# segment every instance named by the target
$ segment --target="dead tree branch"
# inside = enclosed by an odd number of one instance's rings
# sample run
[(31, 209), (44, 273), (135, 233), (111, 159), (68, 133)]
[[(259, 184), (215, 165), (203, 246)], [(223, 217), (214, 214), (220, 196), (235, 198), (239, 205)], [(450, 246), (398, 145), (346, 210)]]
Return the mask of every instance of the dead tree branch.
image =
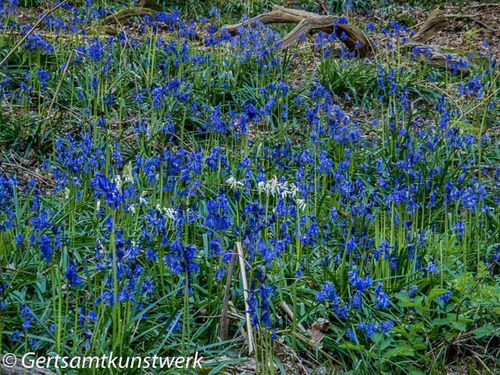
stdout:
[(360, 29), (350, 25), (338, 23), (338, 17), (330, 15), (325, 16), (310, 12), (277, 6), (272, 9), (271, 12), (265, 13), (238, 24), (225, 26), (228, 32), (235, 35), (240, 27), (254, 27), (259, 23), (265, 24), (288, 23), (294, 23), (298, 25), (280, 41), (282, 48), (287, 48), (294, 44), (302, 35), (313, 30), (320, 30), (329, 33), (334, 32), (350, 51), (356, 51), (360, 57), (368, 57), (373, 55), (373, 47), (370, 41)]
[[(355, 51), (359, 57), (373, 57), (375, 53), (371, 40), (359, 29), (354, 26), (338, 22), (338, 17), (331, 15), (322, 15), (305, 11), (276, 6), (270, 12), (262, 14), (237, 24), (229, 25), (223, 27), (232, 35), (236, 35), (241, 27), (255, 27), (258, 23), (267, 24), (296, 23), (296, 27), (281, 39), (281, 47), (285, 49), (290, 47), (299, 40), (301, 36), (312, 30), (318, 30), (328, 33), (334, 33), (346, 46), (349, 51)], [(456, 54), (447, 52), (436, 46), (427, 44), (439, 31), (448, 26), (450, 22), (455, 16), (447, 15), (439, 10), (435, 10), (425, 22), (421, 24), (416, 33), (406, 46), (410, 50), (414, 49), (425, 50), (430, 63), (441, 67), (462, 66), (460, 63), (463, 58)]]
[(127, 8), (112, 14), (111, 14), (105, 18), (104, 22), (106, 25), (119, 23), (127, 19), (132, 17), (151, 16), (155, 16), (155, 11), (151, 9), (147, 8), (139, 7), (134, 7), (130, 8)]
[(449, 20), (447, 16), (443, 12), (439, 10), (435, 10), (423, 24), (422, 24), (412, 40), (417, 43), (424, 44), (428, 42), (441, 30), (448, 26)]

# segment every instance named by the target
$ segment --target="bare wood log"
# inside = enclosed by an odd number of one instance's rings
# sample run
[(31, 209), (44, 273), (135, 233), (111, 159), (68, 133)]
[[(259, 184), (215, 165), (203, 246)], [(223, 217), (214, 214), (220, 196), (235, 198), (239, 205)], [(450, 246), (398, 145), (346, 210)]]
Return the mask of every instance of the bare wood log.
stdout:
[(132, 17), (149, 16), (155, 16), (155, 11), (151, 9), (147, 8), (139, 7), (130, 7), (132, 8), (127, 8), (112, 14), (106, 17), (104, 21), (105, 24), (115, 24)]
[(286, 8), (279, 7), (275, 7), (271, 12), (262, 14), (250, 19), (240, 23), (231, 25), (226, 25), (224, 28), (230, 33), (234, 35), (240, 27), (255, 27), (259, 23), (265, 24), (288, 23), (298, 23), (304, 19), (304, 16), (298, 16), (293, 13), (289, 12), (285, 12)]
[(320, 30), (329, 33), (335, 32), (350, 51), (356, 51), (360, 57), (367, 57), (373, 55), (373, 47), (370, 40), (364, 34), (361, 30), (353, 26), (345, 24), (338, 24), (338, 17), (330, 15), (325, 16), (310, 12), (277, 6), (273, 8), (271, 12), (265, 13), (238, 24), (224, 26), (226, 30), (234, 36), (240, 27), (254, 27), (259, 23), (265, 24), (288, 23), (297, 23), (296, 27), (281, 40), (281, 44), (282, 48), (287, 48), (294, 44), (302, 35), (312, 30)]
[(429, 64), (443, 68), (451, 70), (457, 70), (463, 73), (468, 73), (469, 71), (470, 62), (467, 58), (463, 57), (456, 53), (446, 51), (440, 48), (439, 46), (415, 43), (412, 43), (408, 46), (412, 49), (418, 49), (422, 51), (422, 52), (418, 58), (420, 60), (428, 61)]
[(440, 10), (436, 10), (431, 13), (428, 19), (419, 25), (419, 28), (412, 40), (419, 43), (428, 43), (438, 32), (447, 27), (456, 20), (462, 19), (470, 21), (475, 23), (481, 27), (492, 32), (496, 31), (475, 17), (478, 15), (462, 14), (446, 14)]
[(439, 10), (435, 10), (430, 16), (421, 26), (415, 35), (412, 39), (415, 42), (419, 43), (424, 44), (430, 41), (439, 31), (448, 26), (449, 20), (447, 16), (443, 12)]
[[(371, 57), (374, 53), (373, 47), (371, 42), (363, 32), (359, 28), (355, 27), (345, 24), (340, 24), (336, 26), (335, 30), (337, 37), (341, 40), (347, 45), (348, 49), (352, 51), (357, 51), (359, 47), (360, 54), (358, 54), (362, 57)], [(347, 39), (343, 39), (343, 34), (347, 35)], [(359, 42), (359, 46), (357, 45)]]
[[(453, 19), (460, 18), (456, 15), (448, 15), (438, 9), (431, 13), (428, 19), (421, 24), (416, 33), (410, 41), (409, 46), (413, 49), (425, 50), (428, 54), (428, 60), (430, 64), (444, 68), (457, 70), (463, 73), (468, 73), (470, 63), (467, 58), (463, 57), (456, 53), (446, 51), (435, 45), (429, 45), (428, 42), (432, 40), (437, 33), (443, 29), (449, 26)], [(464, 61), (466, 66), (463, 65)]]
[[(311, 12), (282, 7), (283, 6), (275, 6), (270, 12), (262, 14), (237, 24), (227, 25), (225, 27), (231, 34), (235, 34), (239, 27), (255, 27), (259, 22), (264, 24), (287, 23), (298, 23), (306, 18), (319, 17), (332, 17), (333, 21), (337, 18), (330, 16), (322, 16)], [(332, 27), (332, 24), (328, 25)]]
[[(258, 24), (296, 23), (298, 25), (281, 39), (281, 48), (289, 48), (304, 34), (313, 30), (320, 30), (327, 33), (335, 32), (338, 38), (347, 46), (348, 50), (357, 52), (359, 57), (370, 57), (374, 55), (374, 48), (369, 38), (359, 29), (350, 25), (338, 23), (338, 17), (331, 15), (322, 15), (305, 11), (276, 6), (270, 12), (262, 14), (237, 24), (224, 26), (226, 30), (233, 35), (237, 33), (240, 27), (254, 27)], [(468, 70), (459, 63), (465, 59), (454, 53), (447, 52), (436, 46), (427, 44), (439, 31), (448, 26), (451, 21), (455, 16), (446, 14), (439, 10), (435, 10), (429, 18), (420, 25), (417, 32), (407, 45), (410, 50), (415, 47), (421, 49), (426, 49), (430, 55), (429, 62), (434, 65), (444, 67), (457, 66), (463, 72)]]
[(282, 48), (286, 48), (289, 47), (296, 41), (300, 38), (300, 36), (305, 34), (309, 31), (313, 29), (313, 27), (311, 23), (311, 19), (306, 18), (306, 19), (301, 20), (293, 30), (289, 33), (281, 40), (281, 44)]

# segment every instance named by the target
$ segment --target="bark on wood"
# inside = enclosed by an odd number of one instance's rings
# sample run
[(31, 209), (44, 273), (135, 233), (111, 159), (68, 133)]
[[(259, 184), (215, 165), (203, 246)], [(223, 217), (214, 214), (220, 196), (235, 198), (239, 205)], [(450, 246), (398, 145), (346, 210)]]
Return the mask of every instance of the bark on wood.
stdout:
[(110, 24), (114, 24), (119, 23), (127, 19), (132, 17), (149, 16), (155, 16), (155, 11), (151, 9), (147, 8), (139, 7), (133, 7), (131, 8), (127, 8), (117, 12), (118, 13), (111, 14), (105, 18), (104, 23), (109, 25)]
[[(129, 7), (121, 10), (106, 17), (104, 21), (105, 24), (119, 24), (120, 22), (132, 17), (150, 16), (154, 16), (157, 11), (161, 11), (162, 7), (154, 0), (140, 0), (136, 6)], [(115, 34), (112, 31), (111, 34)]]
[[(254, 27), (258, 24), (294, 23), (298, 25), (290, 32), (281, 39), (281, 48), (287, 48), (291, 46), (304, 34), (312, 30), (320, 30), (327, 33), (334, 32), (350, 51), (357, 51), (359, 57), (372, 57), (374, 53), (373, 45), (369, 38), (359, 29), (351, 25), (343, 24), (338, 24), (338, 17), (331, 15), (325, 16), (310, 12), (277, 6), (270, 12), (262, 14), (238, 24), (224, 26), (226, 30), (233, 35), (237, 33), (240, 27)], [(415, 47), (420, 49), (424, 48), (430, 53), (429, 64), (445, 67), (456, 66), (463, 58), (459, 55), (447, 52), (436, 46), (427, 44), (439, 31), (448, 26), (452, 17), (443, 13), (442, 11), (436, 10), (431, 15), (419, 28), (417, 32), (407, 45), (409, 50)], [(467, 69), (459, 68), (459, 70), (465, 71)]]
[(448, 26), (449, 22), (449, 18), (445, 14), (439, 10), (435, 10), (437, 11), (432, 12), (430, 16), (421, 26), (415, 35), (412, 40), (418, 43), (424, 44), (429, 42), (438, 32)]
[[(238, 24), (225, 26), (228, 32), (234, 35), (240, 27), (254, 27), (259, 23), (267, 24), (286, 23), (294, 23), (298, 25), (280, 41), (282, 48), (287, 48), (294, 44), (301, 36), (312, 30), (320, 30), (329, 33), (335, 32), (350, 51), (356, 51), (360, 57), (368, 57), (373, 55), (373, 47), (370, 41), (361, 30), (353, 26), (345, 24), (338, 24), (338, 17), (330, 15), (325, 16), (310, 12), (277, 6), (273, 8), (271, 12), (263, 14)], [(344, 33), (347, 38), (340, 38)]]
[[(426, 51), (429, 55), (428, 57), (424, 51), (423, 56), (419, 57), (420, 61), (421, 60), (425, 59), (429, 64), (443, 68), (453, 70), (457, 70), (463, 73), (468, 73), (469, 71), (470, 62), (466, 58), (454, 53), (446, 51), (437, 46), (433, 45), (428, 45), (416, 43), (412, 43), (408, 46), (411, 48), (417, 48)], [(461, 63), (466, 62), (466, 67)]]
[(426, 49), (430, 55), (429, 60), (428, 60), (430, 64), (444, 68), (450, 69), (452, 67), (463, 73), (467, 73), (469, 70), (461, 64), (465, 60), (468, 67), (470, 63), (467, 59), (455, 53), (449, 52), (444, 50), (438, 46), (428, 44), (437, 34), (441, 30), (449, 26), (453, 19), (458, 17), (455, 15), (448, 15), (439, 10), (434, 10), (427, 20), (420, 26), (417, 32), (410, 41), (410, 48)]

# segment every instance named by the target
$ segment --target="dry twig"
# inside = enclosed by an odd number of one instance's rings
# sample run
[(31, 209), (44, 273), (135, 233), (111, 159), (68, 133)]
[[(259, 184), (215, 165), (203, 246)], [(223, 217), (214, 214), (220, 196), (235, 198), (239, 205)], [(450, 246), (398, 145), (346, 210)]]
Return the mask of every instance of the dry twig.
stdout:
[(2, 60), (0, 63), (1, 67), (7, 60), (19, 47), (34, 31), (45, 19), (46, 18), (57, 9), (66, 3), (69, 0), (64, 0), (51, 9), (42, 16), (38, 21), (19, 41), (9, 52)]
[(245, 307), (245, 312), (247, 327), (247, 331), (249, 348), (249, 352), (250, 356), (254, 351), (253, 336), (253, 330), (250, 315), (248, 301), (248, 287), (246, 274), (245, 263), (241, 242), (236, 242), (235, 244), (239, 258), (240, 272), (242, 279), (243, 288), (243, 292)]

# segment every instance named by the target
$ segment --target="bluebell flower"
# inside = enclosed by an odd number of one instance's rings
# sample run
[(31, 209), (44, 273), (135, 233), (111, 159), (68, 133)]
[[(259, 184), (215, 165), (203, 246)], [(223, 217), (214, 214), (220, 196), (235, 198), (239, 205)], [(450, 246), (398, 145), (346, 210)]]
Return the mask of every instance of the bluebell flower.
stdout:
[(175, 333), (180, 331), (182, 327), (181, 322), (181, 318), (180, 314), (176, 314), (178, 315), (175, 315), (168, 325), (166, 329), (169, 334)]
[(77, 272), (75, 264), (72, 260), (70, 263), (66, 272), (65, 276), (68, 282), (69, 287), (70, 286), (76, 286), (76, 287), (80, 286), (81, 282), (81, 280)]
[(336, 299), (337, 295), (335, 289), (331, 284), (330, 282), (325, 282), (322, 288), (319, 292), (316, 293), (316, 297), (315, 297), (317, 302), (322, 302), (326, 300), (328, 300), (332, 301)]
[(42, 53), (46, 54), (50, 54), (54, 51), (54, 47), (40, 36), (40, 34), (35, 34), (31, 33), (26, 39), (24, 43), (24, 48), (33, 51), (39, 51)]
[(355, 293), (351, 298), (351, 306), (361, 312), (362, 308), (362, 291), (357, 290)]
[(153, 284), (150, 278), (146, 278), (143, 282), (142, 289), (142, 291), (149, 295), (152, 295), (153, 293)]
[(11, 338), (13, 342), (17, 342), (19, 340), (20, 336), (20, 331), (16, 329), (13, 333), (12, 332)]
[(229, 166), (227, 162), (226, 157), (222, 154), (221, 149), (218, 145), (212, 149), (210, 155), (205, 159), (206, 163), (209, 168), (215, 171), (219, 171), (223, 172), (227, 171), (227, 170)]
[(369, 339), (370, 339), (373, 334), (377, 331), (377, 327), (371, 323), (359, 322), (356, 327), (364, 332), (366, 338)]
[(372, 283), (372, 281), (369, 275), (367, 275), (363, 278), (359, 277), (357, 271), (352, 269), (349, 273), (349, 282), (356, 290), (361, 291), (371, 287)]
[(465, 228), (464, 225), (462, 221), (458, 221), (452, 228), (452, 230), (457, 232), (459, 240), (460, 239), (463, 237), (463, 232)]
[(384, 321), (379, 324), (378, 329), (381, 332), (386, 334), (389, 333), (393, 326), (393, 322), (390, 320), (386, 321)]
[(124, 203), (124, 198), (122, 194), (115, 183), (108, 180), (105, 175), (100, 172), (95, 172), (94, 177), (90, 180), (89, 184), (93, 190), (94, 194), (96, 198), (103, 197), (105, 203), (107, 203), (110, 208), (114, 209), (118, 209), (120, 205)]
[(341, 16), (341, 18), (340, 16), (337, 20), (337, 24), (348, 24), (348, 21), (346, 17)]
[(371, 32), (375, 31), (375, 27), (373, 23), (370, 22), (366, 24), (365, 27), (366, 30)]
[(50, 236), (44, 233), (40, 237), (39, 241), (41, 254), (44, 261), (48, 263), (50, 262), (51, 256), (53, 252), (53, 244), (51, 239)]
[(205, 221), (205, 226), (210, 229), (219, 232), (223, 232), (229, 229), (232, 222), (231, 216), (229, 211), (228, 200), (225, 194), (220, 194), (216, 200), (208, 200), (206, 204), (207, 208), (207, 215)]
[(348, 340), (352, 342), (356, 342), (357, 341), (356, 336), (354, 332), (350, 327), (346, 332), (345, 335)]
[(37, 73), (37, 77), (39, 81), (40, 85), (40, 90), (42, 94), (44, 93), (45, 89), (46, 82), (49, 80), (50, 77), (49, 72), (43, 69), (39, 69)]
[(433, 274), (441, 272), (437, 268), (432, 261), (430, 261), (427, 266), (425, 270), (426, 270), (426, 272)]
[(448, 304), (449, 301), (453, 293), (452, 291), (448, 291), (444, 293), (437, 297), (438, 300), (442, 301), (444, 305)]
[(30, 308), (26, 305), (23, 305), (21, 309), (20, 316), (23, 320), (22, 326), (24, 330), (28, 330), (29, 326), (30, 328), (34, 317), (32, 312)]
[(216, 17), (220, 17), (220, 12), (218, 8), (214, 7), (212, 7), (209, 11), (209, 16), (211, 17), (215, 16)]
[(375, 301), (376, 309), (386, 309), (388, 306), (390, 302), (389, 296), (383, 291), (382, 287), (382, 283), (378, 283), (375, 289), (376, 303)]

